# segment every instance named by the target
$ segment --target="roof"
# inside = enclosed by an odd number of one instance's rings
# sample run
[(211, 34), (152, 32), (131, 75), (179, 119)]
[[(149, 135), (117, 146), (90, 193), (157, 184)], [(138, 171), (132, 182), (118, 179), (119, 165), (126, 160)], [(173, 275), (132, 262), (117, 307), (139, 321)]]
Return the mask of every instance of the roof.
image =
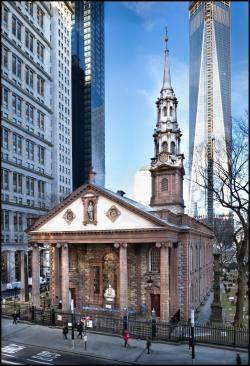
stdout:
[(105, 196), (123, 206), (128, 209), (132, 210), (134, 212), (156, 224), (160, 227), (164, 228), (165, 227), (174, 230), (174, 231), (182, 229), (189, 229), (189, 226), (183, 225), (176, 225), (160, 218), (156, 212), (155, 213), (151, 207), (142, 204), (127, 197), (122, 196), (119, 194), (107, 189), (92, 183), (84, 184), (74, 191), (60, 203), (50, 210), (48, 214), (41, 217), (34, 222), (25, 232), (30, 233), (36, 230), (49, 221), (53, 217), (63, 210), (76, 199), (89, 190), (93, 190)]

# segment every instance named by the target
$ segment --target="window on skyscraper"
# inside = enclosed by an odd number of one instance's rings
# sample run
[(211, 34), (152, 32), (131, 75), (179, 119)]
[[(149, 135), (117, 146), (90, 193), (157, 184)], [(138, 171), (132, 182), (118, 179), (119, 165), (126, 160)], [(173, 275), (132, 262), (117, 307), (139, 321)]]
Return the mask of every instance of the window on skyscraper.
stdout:
[(12, 33), (20, 42), (21, 40), (21, 26), (22, 28), (21, 22), (17, 20), (17, 19), (13, 14), (12, 16)]

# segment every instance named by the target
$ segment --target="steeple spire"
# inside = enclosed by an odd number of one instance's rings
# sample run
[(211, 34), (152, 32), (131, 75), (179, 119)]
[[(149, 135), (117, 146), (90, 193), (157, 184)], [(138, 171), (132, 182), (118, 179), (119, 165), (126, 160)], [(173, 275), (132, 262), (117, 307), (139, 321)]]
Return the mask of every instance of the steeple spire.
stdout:
[(170, 70), (169, 56), (168, 43), (168, 35), (167, 28), (166, 26), (166, 31), (165, 40), (166, 44), (165, 55), (164, 72), (164, 74), (162, 90), (167, 90), (171, 92), (172, 94), (173, 90), (171, 85)]

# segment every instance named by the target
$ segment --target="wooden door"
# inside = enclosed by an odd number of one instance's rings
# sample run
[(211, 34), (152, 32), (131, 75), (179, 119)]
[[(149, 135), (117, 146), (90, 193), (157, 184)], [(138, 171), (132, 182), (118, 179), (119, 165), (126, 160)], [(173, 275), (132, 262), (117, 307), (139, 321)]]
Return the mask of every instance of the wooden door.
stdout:
[(160, 317), (160, 294), (150, 294), (151, 298), (151, 313), (153, 309), (153, 307), (156, 312), (156, 316), (159, 317)]

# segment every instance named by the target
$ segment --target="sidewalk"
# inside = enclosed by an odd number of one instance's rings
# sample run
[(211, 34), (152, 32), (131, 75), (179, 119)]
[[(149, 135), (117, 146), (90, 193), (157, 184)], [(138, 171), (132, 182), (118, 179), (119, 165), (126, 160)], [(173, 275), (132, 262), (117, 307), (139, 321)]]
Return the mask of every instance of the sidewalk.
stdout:
[[(93, 333), (87, 333), (87, 351), (84, 350), (84, 341), (76, 338), (78, 332), (75, 332), (75, 344), (73, 349), (70, 331), (68, 335), (69, 340), (64, 340), (61, 329), (42, 326), (19, 322), (17, 325), (12, 325), (12, 319), (2, 318), (2, 339), (6, 341), (22, 343), (60, 351), (71, 352), (79, 354), (83, 354), (113, 360), (137, 364), (192, 364), (192, 360), (187, 344), (174, 345), (159, 343), (153, 343), (151, 348), (152, 352), (148, 355), (146, 352), (146, 343), (142, 340), (132, 339), (128, 340), (130, 344), (129, 348), (124, 348), (123, 343), (123, 339), (119, 337)], [(201, 364), (205, 365), (216, 364), (235, 364), (236, 354), (240, 353), (242, 360), (242, 364), (248, 364), (248, 351), (227, 350), (213, 347), (196, 346), (196, 351), (195, 364)]]

